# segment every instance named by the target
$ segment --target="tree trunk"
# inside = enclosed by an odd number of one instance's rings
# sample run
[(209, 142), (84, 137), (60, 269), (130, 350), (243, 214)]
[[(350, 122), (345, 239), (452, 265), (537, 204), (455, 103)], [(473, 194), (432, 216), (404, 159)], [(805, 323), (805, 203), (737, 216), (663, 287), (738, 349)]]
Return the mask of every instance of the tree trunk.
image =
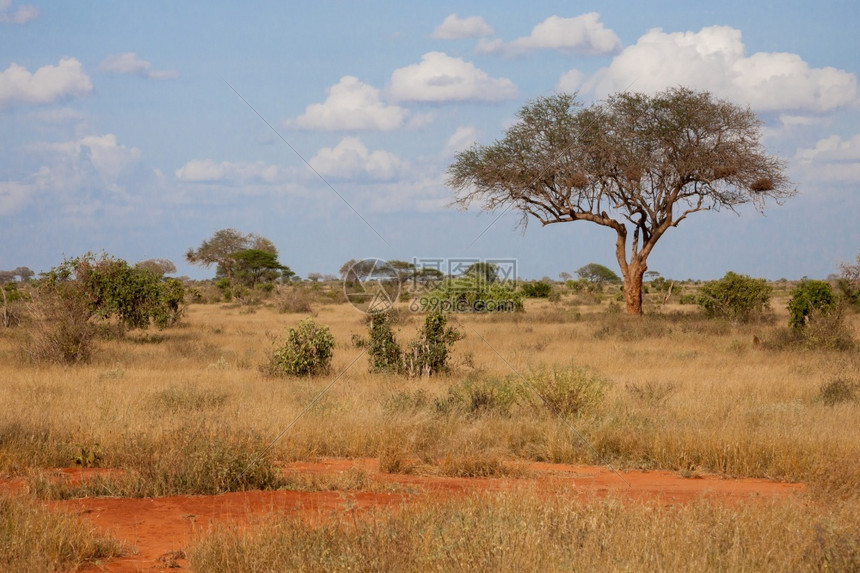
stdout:
[(626, 304), (626, 311), (628, 315), (640, 315), (643, 313), (642, 306), (642, 296), (643, 276), (647, 269), (647, 265), (643, 263), (631, 262), (628, 266), (624, 276), (624, 289)]

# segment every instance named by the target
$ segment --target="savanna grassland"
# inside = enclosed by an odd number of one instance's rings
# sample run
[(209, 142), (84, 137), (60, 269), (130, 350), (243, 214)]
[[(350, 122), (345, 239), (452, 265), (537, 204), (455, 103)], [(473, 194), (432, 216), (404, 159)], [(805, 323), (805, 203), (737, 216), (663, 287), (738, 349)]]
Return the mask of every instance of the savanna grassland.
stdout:
[[(817, 350), (778, 343), (787, 319), (784, 292), (773, 301), (774, 317), (747, 324), (702, 318), (692, 306), (668, 305), (633, 319), (569, 293), (556, 300), (527, 300), (525, 312), (452, 316), (449, 323), (466, 336), (454, 346), (450, 373), (424, 378), (369, 373), (366, 353), (367, 321), (351, 305), (314, 301), (309, 312), (280, 312), (277, 305), (192, 304), (178, 328), (131, 333), (122, 339), (102, 340), (89, 363), (74, 366), (32, 365), (21, 359), (19, 329), (0, 329), (0, 473), (25, 480), (22, 493), (0, 493), (0, 550), (8, 570), (69, 570), (131, 549), (66, 515), (43, 511), (43, 501), (96, 496), (141, 497), (214, 494), (253, 489), (361, 489), (367, 482), (346, 483), (343, 476), (312, 480), (279, 471), (285, 463), (323, 458), (378, 458), (382, 472), (468, 477), (516, 477), (527, 474), (529, 463), (610, 464), (619, 469), (669, 470), (692, 479), (705, 474), (804, 483), (802, 493), (779, 499), (730, 503), (706, 499), (680, 504), (610, 497), (590, 499), (520, 490), (425, 501), (371, 512), (371, 517), (314, 524), (272, 515), (249, 526), (204, 529), (186, 552), (189, 566), (199, 571), (332, 570), (560, 570), (606, 568), (612, 570), (851, 570), (860, 567), (860, 356), (859, 350)], [(308, 315), (330, 328), (336, 342), (330, 375), (302, 379), (270, 377), (263, 372), (276, 341)], [(52, 479), (52, 469), (76, 464), (120, 470), (79, 484)], [(399, 341), (409, 341), (424, 320), (403, 307), (394, 329)], [(47, 558), (44, 547), (74, 536), (73, 554)], [(846, 315), (847, 328), (860, 340), (860, 314)]]

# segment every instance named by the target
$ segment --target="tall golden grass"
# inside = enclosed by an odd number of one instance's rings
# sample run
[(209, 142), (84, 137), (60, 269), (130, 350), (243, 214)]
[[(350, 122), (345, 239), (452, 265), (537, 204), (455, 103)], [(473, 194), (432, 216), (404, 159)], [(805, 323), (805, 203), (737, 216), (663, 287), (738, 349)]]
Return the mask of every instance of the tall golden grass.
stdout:
[[(348, 305), (313, 305), (316, 322), (330, 327), (336, 341), (331, 376), (305, 379), (267, 378), (258, 367), (268, 361), (274, 341), (308, 313), (283, 313), (275, 306), (191, 305), (182, 327), (101, 342), (88, 365), (32, 365), (20, 358), (16, 329), (0, 331), (0, 473), (38, 476), (39, 469), (71, 465), (81, 452), (99, 451), (91, 463), (127, 470), (127, 476), (102, 485), (101, 492), (117, 495), (157, 495), (285, 486), (273, 472), (274, 463), (326, 456), (381, 457), (388, 471), (410, 471), (416, 463), (452, 475), (497, 475), (528, 461), (602, 463), (568, 426), (573, 426), (604, 459), (621, 468), (651, 468), (808, 482), (823, 505), (839, 498), (853, 521), (860, 512), (860, 397), (846, 394), (834, 401), (827, 389), (840, 379), (850, 388), (860, 375), (859, 350), (765, 349), (752, 341), (772, 336), (788, 316), (779, 310), (774, 321), (743, 325), (701, 319), (684, 306), (664, 306), (661, 314), (633, 320), (605, 312), (606, 305), (581, 306), (568, 297), (558, 301), (527, 301), (526, 313), (453, 317), (452, 322), (467, 337), (455, 345), (451, 375), (425, 379), (369, 374), (365, 350), (354, 343), (368, 335), (363, 316)], [(563, 423), (531, 390), (551, 391), (579, 371), (597, 380), (590, 392), (564, 404), (583, 404), (566, 410)], [(408, 340), (423, 319), (404, 312), (399, 338)], [(846, 316), (848, 328), (860, 339), (860, 315)], [(788, 519), (801, 519), (800, 509), (782, 509)], [(662, 511), (661, 520), (681, 520), (680, 514)], [(40, 488), (45, 495), (76, 495), (68, 492)], [(698, 508), (699, 516), (717, 510)]]

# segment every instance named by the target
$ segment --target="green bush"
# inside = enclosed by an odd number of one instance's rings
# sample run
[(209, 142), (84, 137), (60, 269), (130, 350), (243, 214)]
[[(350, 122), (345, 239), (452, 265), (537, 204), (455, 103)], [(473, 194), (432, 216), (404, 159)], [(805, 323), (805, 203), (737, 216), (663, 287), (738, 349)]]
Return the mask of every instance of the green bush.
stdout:
[(788, 304), (788, 309), (790, 314), (789, 325), (796, 330), (803, 329), (807, 324), (814, 313), (824, 316), (829, 314), (836, 310), (836, 300), (831, 285), (825, 281), (815, 280), (804, 280), (791, 291), (791, 297)]
[(274, 351), (268, 366), (268, 372), (273, 375), (280, 376), (294, 376), (299, 377), (326, 374), (330, 371), (334, 345), (334, 339), (327, 327), (317, 325), (311, 317), (299, 323), (297, 328), (290, 329), (286, 341)]
[(551, 284), (541, 281), (537, 282), (531, 283), (524, 283), (521, 288), (524, 295), (529, 298), (549, 298), (553, 292), (553, 288)]
[(402, 351), (395, 338), (392, 328), (392, 318), (390, 312), (383, 312), (370, 315), (370, 328), (368, 348), (369, 364), (369, 372), (374, 373), (400, 373), (403, 369), (403, 360)]
[(452, 327), (447, 327), (447, 316), (439, 311), (427, 316), (417, 339), (410, 343), (404, 359), (405, 371), (411, 376), (428, 376), (449, 371), (449, 367), (447, 363), (449, 352), (455, 342), (462, 339), (463, 335)]
[(721, 280), (707, 283), (702, 288), (698, 303), (708, 318), (724, 318), (737, 322), (746, 322), (757, 316), (762, 314), (768, 309), (773, 288), (763, 279), (756, 279), (729, 271)]
[(523, 292), (517, 289), (512, 282), (487, 282), (472, 274), (468, 274), (462, 277), (443, 281), (436, 289), (414, 301), (410, 310), (435, 313), (448, 312), (473, 312), (477, 313), (523, 311)]
[(493, 377), (471, 376), (449, 387), (447, 397), (436, 399), (436, 409), (438, 413), (447, 414), (457, 412), (476, 417), (490, 414), (505, 417), (509, 416), (514, 406), (525, 401), (522, 385), (516, 377), (510, 377), (502, 379)]

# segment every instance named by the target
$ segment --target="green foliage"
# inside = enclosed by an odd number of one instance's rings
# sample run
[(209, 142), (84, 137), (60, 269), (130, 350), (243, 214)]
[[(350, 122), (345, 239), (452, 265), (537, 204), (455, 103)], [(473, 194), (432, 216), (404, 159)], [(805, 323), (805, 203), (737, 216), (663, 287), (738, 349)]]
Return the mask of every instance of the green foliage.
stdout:
[(553, 291), (552, 285), (542, 281), (531, 283), (524, 283), (521, 288), (524, 295), (529, 298), (549, 298)]
[(282, 276), (282, 271), (290, 270), (279, 262), (275, 253), (259, 249), (244, 249), (231, 254), (233, 276), (236, 281), (251, 288), (261, 283), (270, 283)]
[(837, 301), (830, 284), (824, 281), (814, 280), (805, 280), (792, 290), (788, 306), (790, 316), (789, 321), (789, 326), (797, 330), (803, 329), (814, 313), (825, 315), (832, 313), (836, 308)]
[(491, 284), (495, 282), (499, 279), (498, 273), (499, 269), (497, 265), (483, 261), (482, 261), (471, 264), (465, 271), (464, 276), (474, 277), (476, 280)]
[(412, 309), (434, 312), (475, 312), (480, 313), (522, 311), (523, 305), (524, 293), (516, 289), (513, 283), (505, 281), (489, 283), (473, 274), (467, 274), (459, 278), (445, 280), (427, 295), (417, 300)]
[(574, 271), (578, 277), (589, 282), (602, 284), (605, 283), (620, 283), (621, 279), (610, 269), (602, 265), (595, 263), (590, 263)]
[(464, 335), (452, 327), (447, 327), (447, 316), (439, 311), (428, 315), (417, 339), (410, 343), (405, 358), (405, 366), (407, 373), (411, 376), (430, 376), (435, 374), (447, 372), (449, 368), (447, 363), (450, 350), (456, 342), (462, 339)]
[(278, 252), (273, 243), (267, 238), (254, 234), (245, 234), (237, 230), (229, 228), (217, 231), (209, 240), (204, 241), (198, 249), (189, 249), (186, 254), (186, 259), (189, 263), (207, 267), (217, 265), (216, 276), (220, 277), (225, 276), (232, 279), (235, 273), (237, 261), (234, 257), (235, 254), (245, 250), (257, 250), (269, 253), (277, 257)]
[(319, 375), (329, 373), (334, 345), (334, 338), (331, 334), (328, 327), (317, 325), (311, 317), (300, 322), (297, 328), (290, 329), (286, 341), (280, 346), (276, 348), (270, 360), (268, 368), (268, 373), (279, 376), (294, 376), (298, 377)]
[(403, 360), (402, 351), (395, 338), (392, 328), (392, 315), (388, 312), (369, 314), (370, 324), (370, 329), (368, 349), (369, 363), (369, 370), (373, 373), (400, 373), (403, 369)]
[(150, 269), (130, 266), (126, 261), (103, 254), (98, 258), (90, 253), (79, 258), (69, 259), (45, 274), (42, 286), (43, 290), (55, 291), (62, 298), (79, 298), (92, 316), (102, 319), (116, 318), (127, 329), (146, 329), (152, 322), (161, 328), (175, 324), (181, 318), (184, 302), (184, 286), (176, 279), (166, 279)]
[(746, 322), (763, 313), (769, 308), (769, 304), (773, 289), (765, 279), (756, 279), (729, 271), (721, 280), (707, 283), (702, 287), (698, 303), (708, 318), (724, 318), (737, 322)]

